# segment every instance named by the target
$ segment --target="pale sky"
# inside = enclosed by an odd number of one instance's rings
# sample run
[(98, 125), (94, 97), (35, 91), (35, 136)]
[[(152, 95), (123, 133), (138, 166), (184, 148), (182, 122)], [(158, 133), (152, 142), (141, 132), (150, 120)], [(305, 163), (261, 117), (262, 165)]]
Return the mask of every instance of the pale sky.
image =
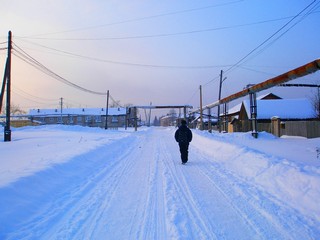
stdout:
[[(223, 83), (222, 98), (241, 90), (248, 84), (258, 83), (320, 58), (320, 33), (319, 29), (320, 15), (320, 0), (197, 0), (164, 0), (158, 1), (112, 0), (47, 0), (1, 0), (0, 19), (0, 71), (2, 80), (6, 55), (6, 43), (9, 29), (13, 35), (12, 78), (12, 102), (25, 110), (32, 108), (58, 108), (60, 97), (64, 98), (64, 107), (105, 107), (105, 96), (86, 93), (63, 83), (30, 65), (30, 57), (71, 83), (92, 91), (105, 93), (108, 89), (112, 97), (122, 104), (146, 105), (186, 105), (199, 106), (199, 86), (203, 85), (203, 105), (215, 102), (218, 98), (220, 69), (224, 71), (227, 78)], [(316, 91), (312, 89), (289, 88), (278, 87), (267, 90), (283, 97), (309, 97)], [(320, 84), (320, 74), (316, 73), (293, 82)]]

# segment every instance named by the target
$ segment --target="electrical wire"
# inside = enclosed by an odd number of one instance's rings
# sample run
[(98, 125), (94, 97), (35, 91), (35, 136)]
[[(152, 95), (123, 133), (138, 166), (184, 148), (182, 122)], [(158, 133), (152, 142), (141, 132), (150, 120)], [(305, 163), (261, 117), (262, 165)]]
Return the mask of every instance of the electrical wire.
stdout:
[(191, 96), (186, 102), (188, 103), (192, 101), (195, 96), (198, 92), (198, 89), (195, 91), (194, 92)]
[(284, 35), (288, 32), (299, 23), (305, 19), (308, 16), (315, 11), (312, 10), (319, 8), (320, 2), (318, 2), (315, 6), (302, 16), (301, 17), (298, 21), (294, 23), (287, 29), (282, 33), (274, 39), (264, 47), (252, 56), (242, 63), (243, 64), (244, 64), (260, 54), (268, 48), (275, 42), (281, 38)]
[[(14, 47), (15, 51), (13, 53), (15, 56), (34, 67), (46, 74), (68, 85), (76, 88), (80, 90), (94, 94), (101, 95), (106, 95), (106, 93), (102, 93), (89, 90), (72, 83), (59, 75), (50, 70), (46, 67), (40, 63), (28, 54), (15, 44), (14, 43), (15, 48)], [(56, 101), (56, 99), (45, 99), (34, 96), (18, 88), (15, 89), (17, 89), (29, 96), (40, 99), (40, 100), (51, 101)], [(121, 107), (113, 97), (109, 94), (110, 99), (114, 102), (113, 103)], [(34, 102), (39, 103), (38, 101), (35, 101), (29, 98), (30, 100)], [(16, 49), (17, 47), (19, 50)]]
[[(151, 19), (164, 17), (173, 15), (182, 14), (190, 12), (199, 11), (211, 8), (213, 8), (230, 5), (244, 1), (245, 0), (235, 0), (237, 1), (233, 1), (225, 3), (211, 5), (197, 8), (182, 10), (154, 15), (142, 17), (115, 22), (92, 26), (79, 28), (72, 29), (58, 32), (55, 32), (42, 34), (32, 35), (34, 36), (38, 36), (51, 35), (63, 33), (73, 32), (87, 30), (101, 28), (116, 25), (128, 23), (143, 21)], [(33, 36), (28, 36), (29, 39)]]
[(33, 95), (19, 88), (14, 84), (13, 85), (12, 83), (13, 87), (12, 89), (17, 91), (20, 92), (20, 96), (24, 95), (30, 98), (36, 99), (42, 101), (50, 102), (54, 102), (58, 100), (56, 99), (49, 99), (43, 98), (36, 96)]
[(33, 99), (20, 93), (16, 89), (12, 89), (13, 92), (17, 95), (27, 100), (35, 103), (44, 105), (45, 103), (47, 106), (47, 103), (41, 102)]
[(14, 55), (22, 60), (27, 63), (41, 71), (51, 77), (67, 85), (82, 91), (93, 94), (100, 95), (106, 95), (106, 93), (93, 91), (82, 87), (76, 84), (69, 81), (58, 74), (54, 72), (48, 68), (32, 57), (19, 47), (15, 44), (14, 43), (15, 50), (12, 55)]
[[(288, 26), (296, 19), (300, 16), (316, 2), (316, 0), (314, 0), (302, 10), (297, 14), (294, 16), (285, 24), (260, 44), (248, 53), (225, 71), (224, 70), (224, 74), (230, 73), (233, 70), (239, 67), (240, 65), (245, 63), (244, 60), (245, 60), (263, 46), (264, 48), (260, 50), (257, 54), (250, 58), (251, 59), (262, 52), (263, 51), (269, 46), (276, 41), (304, 19), (309, 15), (314, 12), (314, 11), (319, 3), (319, 2), (314, 6), (306, 13), (301, 18), (282, 33), (277, 38), (273, 39), (271, 43), (268, 43), (268, 42)], [(210, 83), (219, 79), (219, 76), (217, 76), (211, 80), (207, 82), (202, 86), (204, 86), (208, 85)], [(267, 43), (269, 44), (265, 47), (264, 45)]]
[[(305, 11), (317, 1), (315, 0), (307, 6), (301, 11), (297, 14), (285, 24), (270, 36), (260, 44), (243, 57), (233, 65), (224, 72), (227, 73), (239, 65), (246, 59), (269, 41), (278, 34), (285, 28), (290, 24), (297, 18)], [(273, 41), (275, 41), (285, 34), (288, 31), (294, 26), (296, 25), (296, 24), (291, 27), (278, 38), (275, 40)], [(303, 20), (301, 18), (301, 20), (299, 22)]]
[(237, 66), (240, 68), (250, 71), (254, 72), (259, 73), (270, 76), (274, 76), (275, 74), (262, 71), (261, 71), (247, 67), (241, 66)]
[(35, 45), (40, 46), (40, 47), (55, 51), (69, 56), (76, 57), (88, 60), (112, 64), (129, 66), (136, 67), (158, 68), (177, 69), (190, 69), (188, 70), (197, 69), (204, 69), (221, 68), (230, 66), (232, 65), (212, 65), (192, 66), (193, 65), (186, 66), (180, 65), (182, 66), (176, 65), (166, 65), (146, 64), (138, 63), (124, 62), (105, 59), (98, 58), (89, 56), (86, 56), (58, 49), (42, 45), (42, 44), (35, 43), (30, 41), (22, 40)]
[[(123, 62), (105, 59), (101, 59), (88, 56), (85, 56), (53, 48), (49, 47), (39, 44), (28, 41), (21, 37), (20, 39), (35, 45), (45, 48), (74, 57), (84, 58), (84, 59), (113, 64), (132, 66), (142, 67), (161, 68), (184, 69), (202, 69), (217, 68), (221, 68), (230, 67), (226, 72), (230, 71), (234, 67), (238, 64), (237, 63), (233, 65), (216, 65), (194, 66), (176, 66), (164, 65), (146, 64)], [(232, 28), (230, 27), (218, 27), (220, 28), (192, 31), (179, 33), (167, 34), (162, 34), (146, 36), (125, 37), (123, 38), (101, 38), (81, 39), (84, 40), (93, 40), (114, 39), (121, 39), (138, 38), (147, 37), (166, 36), (182, 34), (194, 33), (204, 31), (223, 29), (228, 28)], [(232, 26), (237, 27), (249, 25), (259, 24), (273, 21), (277, 21), (290, 18), (292, 22), (292, 17), (283, 17), (285, 18), (281, 18), (275, 19), (262, 21), (254, 23), (244, 24), (238, 25)], [(268, 46), (261, 50), (257, 55), (261, 53), (266, 48), (272, 44), (271, 42)], [(78, 38), (79, 39), (59, 39), (62, 40), (82, 40)], [(313, 9), (311, 9), (308, 14), (314, 13)], [(274, 43), (278, 38), (273, 41)], [(210, 80), (209, 83), (214, 80)]]
[(21, 39), (26, 39), (47, 40), (68, 41), (93, 41), (114, 40), (126, 40), (137, 39), (150, 38), (165, 37), (183, 35), (194, 34), (206, 32), (218, 31), (222, 30), (238, 28), (243, 27), (257, 25), (273, 22), (280, 21), (287, 19), (292, 18), (292, 16), (290, 17), (286, 17), (275, 19), (261, 21), (252, 23), (240, 24), (211, 28), (195, 30), (179, 32), (171, 33), (163, 33), (159, 34), (143, 35), (132, 36), (118, 37), (106, 37), (84, 38), (56, 38), (34, 37), (21, 37), (17, 36), (16, 38)]

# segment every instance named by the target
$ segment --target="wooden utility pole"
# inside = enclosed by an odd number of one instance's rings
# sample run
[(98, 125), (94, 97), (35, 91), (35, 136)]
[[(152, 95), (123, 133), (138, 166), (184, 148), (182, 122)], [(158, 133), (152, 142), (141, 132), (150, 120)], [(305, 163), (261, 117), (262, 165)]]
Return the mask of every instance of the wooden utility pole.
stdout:
[[(148, 127), (152, 126), (151, 125), (151, 108), (149, 109), (148, 122)], [(152, 106), (152, 102), (150, 102), (150, 106)]]
[(252, 135), (255, 139), (256, 138), (258, 137), (257, 124), (257, 109), (256, 94), (255, 92), (251, 92), (249, 93), (250, 99), (250, 109), (251, 117), (250, 117), (252, 129)]
[(4, 141), (11, 141), (11, 134), (10, 123), (10, 119), (11, 97), (11, 60), (12, 40), (12, 35), (11, 31), (9, 31), (8, 36), (8, 51), (6, 69), (6, 81), (7, 87), (6, 85), (7, 90), (6, 107), (6, 124), (4, 130)]
[(203, 116), (202, 101), (202, 87), (200, 84), (200, 130), (203, 130)]
[(134, 107), (134, 127), (136, 132), (137, 130), (137, 119), (138, 121), (137, 114), (137, 107)]
[(7, 62), (6, 60), (5, 69), (4, 75), (3, 79), (1, 91), (0, 96), (0, 112), (2, 112), (2, 108), (4, 95), (5, 93), (6, 83), (7, 67)]
[(211, 117), (211, 110), (212, 109), (208, 108), (208, 130), (211, 134), (212, 130)]
[(109, 89), (107, 92), (106, 108), (106, 116), (105, 129), (108, 129), (108, 115), (109, 101)]
[(63, 124), (63, 99), (61, 96), (60, 101), (60, 124)]
[(217, 115), (218, 121), (218, 127), (220, 133), (221, 131), (221, 126), (220, 111), (220, 107), (221, 93), (223, 78), (222, 79), (223, 75), (223, 71), (222, 69), (220, 73), (220, 77), (219, 92), (219, 97), (218, 102), (219, 100), (218, 109), (218, 117)]

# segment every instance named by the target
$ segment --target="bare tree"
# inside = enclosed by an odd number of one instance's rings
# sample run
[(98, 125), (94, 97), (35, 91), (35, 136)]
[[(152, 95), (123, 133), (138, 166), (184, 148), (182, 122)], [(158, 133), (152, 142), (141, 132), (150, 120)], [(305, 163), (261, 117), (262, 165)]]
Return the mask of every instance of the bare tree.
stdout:
[[(27, 113), (27, 112), (21, 109), (19, 105), (11, 104), (10, 113), (12, 115), (23, 115)], [(6, 112), (6, 107), (3, 107), (1, 113), (1, 114), (5, 114)]]

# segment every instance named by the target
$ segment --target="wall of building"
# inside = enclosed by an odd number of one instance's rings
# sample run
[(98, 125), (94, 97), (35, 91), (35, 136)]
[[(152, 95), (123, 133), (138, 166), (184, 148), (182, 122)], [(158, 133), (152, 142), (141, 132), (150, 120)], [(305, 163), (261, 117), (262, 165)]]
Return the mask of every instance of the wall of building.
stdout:
[[(76, 125), (94, 127), (99, 127), (104, 128), (106, 124), (106, 118), (105, 116), (89, 115), (79, 115), (75, 116), (70, 115), (66, 116), (38, 116), (32, 117), (31, 121), (42, 122), (40, 123), (47, 124), (55, 124)], [(108, 128), (112, 128), (125, 127), (125, 121), (126, 117), (122, 115), (118, 115), (120, 116), (108, 116)]]
[[(313, 138), (320, 137), (320, 121), (316, 120), (311, 120), (305, 121), (301, 120), (297, 121), (283, 121), (280, 119), (272, 121), (262, 121), (258, 122), (257, 126), (258, 132), (265, 131), (273, 134), (279, 137), (283, 135), (292, 136), (300, 136), (308, 138)], [(232, 125), (230, 122), (228, 128), (229, 132), (246, 132), (251, 131), (251, 124), (250, 120), (244, 120), (240, 121), (235, 121)]]
[(281, 135), (296, 136), (302, 136), (308, 138), (313, 138), (320, 137), (320, 121), (287, 121), (280, 125)]

